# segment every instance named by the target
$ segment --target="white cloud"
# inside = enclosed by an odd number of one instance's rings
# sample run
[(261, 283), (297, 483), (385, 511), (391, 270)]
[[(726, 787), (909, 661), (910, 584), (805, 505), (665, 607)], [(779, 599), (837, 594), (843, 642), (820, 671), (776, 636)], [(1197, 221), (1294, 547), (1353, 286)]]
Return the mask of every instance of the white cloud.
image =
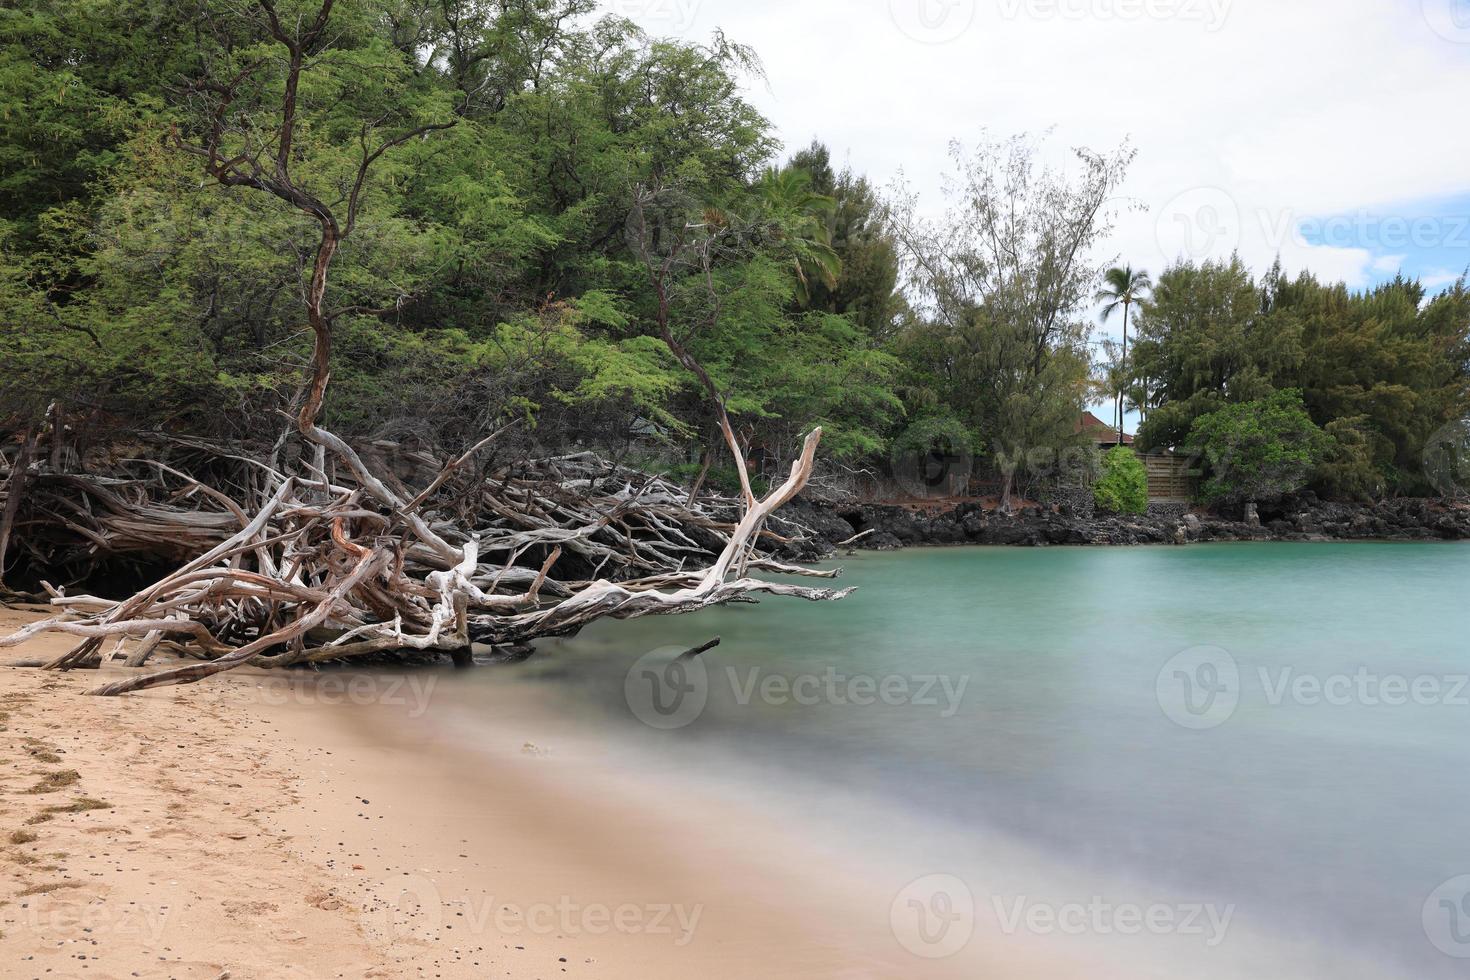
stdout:
[(1451, 285), (1456, 282), (1464, 275), (1464, 271), (1439, 270), (1421, 276), (1421, 282), (1425, 289), (1427, 298), (1443, 287)]
[(1460, 124), (1470, 80), (1470, 29), (1460, 36), (1447, 16), (1424, 16), (1458, 0), (947, 0), (616, 0), (617, 6), (653, 31), (704, 39), (716, 28), (758, 49), (769, 73), (769, 88), (753, 85), (750, 97), (771, 118), (790, 151), (819, 136), (844, 160), (882, 186), (900, 171), (931, 201), (937, 201), (947, 140), (1054, 128), (1056, 145), (1111, 148), (1129, 136), (1140, 152), (1124, 192), (1150, 209), (1122, 216), (1111, 248), (1126, 260), (1155, 272), (1179, 254), (1180, 210), (1169, 203), (1190, 194), (1224, 202), (1238, 217), (1209, 243), (1209, 254), (1225, 256), (1234, 248), (1258, 271), (1280, 254), (1290, 273), (1305, 268), (1359, 287), (1383, 270), (1385, 259), (1352, 244), (1312, 245), (1293, 233), (1298, 221), (1372, 207), (1377, 214), (1417, 216), (1406, 203), (1470, 192), (1470, 130)]

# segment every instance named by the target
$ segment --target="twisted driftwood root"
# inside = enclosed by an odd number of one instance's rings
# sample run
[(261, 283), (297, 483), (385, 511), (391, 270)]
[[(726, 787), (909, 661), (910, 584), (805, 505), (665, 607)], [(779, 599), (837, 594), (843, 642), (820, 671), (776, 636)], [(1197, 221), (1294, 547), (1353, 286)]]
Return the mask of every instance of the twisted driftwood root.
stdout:
[[(747, 575), (751, 568), (821, 577), (838, 574), (794, 567), (754, 554), (766, 518), (799, 492), (811, 474), (821, 430), (810, 433), (786, 480), (760, 499), (747, 490), (732, 528), (703, 506), (690, 504), (683, 489), (653, 478), (600, 491), (592, 456), (570, 456), (547, 462), (546, 473), (499, 479), (462, 479), (466, 461), (489, 440), (443, 466), (423, 490), (414, 495), (372, 471), (357, 451), (331, 433), (312, 425), (304, 435), (318, 450), (305, 476), (287, 476), (257, 462), (260, 503), (253, 516), (229, 496), (158, 462), (152, 465), (184, 486), (172, 496), (202, 498), (213, 506), (191, 510), (138, 495), (125, 481), (55, 477), (69, 492), (64, 524), (98, 550), (147, 551), (171, 543), (179, 551), (203, 551), (173, 572), (120, 603), (55, 592), (51, 602), (65, 611), (0, 640), (0, 647), (13, 646), (45, 630), (78, 636), (77, 646), (45, 665), (52, 670), (91, 666), (125, 651), (127, 665), (141, 666), (163, 643), (201, 661), (106, 683), (90, 693), (113, 695), (159, 686), (194, 682), (246, 663), (272, 667), (341, 659), (388, 651), (462, 652), (475, 640), (506, 646), (573, 632), (598, 619), (681, 613), (761, 593), (817, 600), (839, 600), (850, 591), (762, 581)], [(596, 571), (591, 580), (553, 579), (552, 570), (569, 552)], [(465, 529), (455, 516), (487, 514), (490, 523)], [(687, 567), (711, 554), (711, 539), (721, 546), (708, 568)]]

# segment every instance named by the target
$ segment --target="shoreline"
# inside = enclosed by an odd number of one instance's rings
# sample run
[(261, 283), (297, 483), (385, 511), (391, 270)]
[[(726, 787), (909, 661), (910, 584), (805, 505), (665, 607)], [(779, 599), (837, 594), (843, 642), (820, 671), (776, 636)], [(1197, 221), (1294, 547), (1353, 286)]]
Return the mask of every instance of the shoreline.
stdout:
[[(0, 672), (0, 711), (17, 752), (6, 762), (0, 817), (12, 883), (0, 900), (0, 954), (24, 977), (272, 978), (277, 977), (601, 978), (768, 977), (962, 977), (999, 969), (1008, 977), (1080, 977), (1096, 973), (1046, 952), (978, 942), (958, 958), (927, 960), (900, 948), (889, 926), (890, 890), (864, 881), (855, 863), (836, 860), (823, 843), (734, 800), (624, 768), (615, 747), (573, 734), (573, 725), (535, 705), (501, 701), (488, 724), (465, 718), (428, 681), (450, 673), (272, 673), (245, 668), (206, 682), (113, 698), (81, 697), (104, 674), (123, 675), (122, 667), (57, 674), (14, 667)], [(54, 634), (12, 651), (15, 659), (60, 652), (70, 641)], [(41, 612), (0, 609), (0, 629), (11, 630)]]
[(1470, 506), (1418, 498), (1363, 504), (1324, 502), (1307, 494), (1261, 508), (1259, 524), (1238, 521), (1172, 504), (1178, 511), (1133, 515), (1095, 515), (1062, 508), (1025, 507), (1007, 516), (976, 502), (946, 503), (942, 505), (866, 503), (843, 506), (800, 499), (788, 505), (790, 522), (813, 529), (813, 547), (792, 549), (794, 557), (812, 558), (838, 550), (896, 550), (904, 547), (965, 545), (1038, 547), (1056, 545), (1096, 546), (1183, 545), (1214, 542), (1433, 541), (1470, 540)]

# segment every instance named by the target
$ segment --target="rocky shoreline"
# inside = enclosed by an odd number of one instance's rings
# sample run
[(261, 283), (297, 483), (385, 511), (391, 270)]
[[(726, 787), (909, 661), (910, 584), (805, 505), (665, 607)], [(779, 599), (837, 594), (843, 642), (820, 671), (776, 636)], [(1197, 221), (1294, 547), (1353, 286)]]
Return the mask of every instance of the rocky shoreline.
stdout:
[(976, 545), (1036, 546), (1061, 545), (1124, 546), (1229, 541), (1304, 541), (1359, 540), (1416, 541), (1470, 539), (1470, 507), (1423, 499), (1402, 499), (1370, 504), (1327, 502), (1306, 494), (1259, 506), (1259, 522), (1200, 511), (1139, 515), (1085, 516), (1065, 508), (1028, 507), (1008, 516), (974, 501), (943, 507), (884, 504), (843, 504), (803, 499), (791, 502), (783, 516), (815, 532), (811, 553), (827, 553), (839, 546), (871, 550), (892, 550), (909, 546)]

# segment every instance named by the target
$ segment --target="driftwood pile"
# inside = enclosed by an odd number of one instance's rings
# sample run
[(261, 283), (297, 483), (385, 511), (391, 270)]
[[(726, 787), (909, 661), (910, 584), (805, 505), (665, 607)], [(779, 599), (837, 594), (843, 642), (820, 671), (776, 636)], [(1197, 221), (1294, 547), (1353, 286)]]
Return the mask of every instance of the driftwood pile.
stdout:
[[(132, 460), (130, 476), (49, 472), (43, 453), (6, 457), (6, 512), (23, 516), (5, 531), (33, 562), (59, 561), (53, 547), (66, 537), (98, 557), (132, 554), (185, 559), (177, 569), (120, 603), (48, 587), (60, 614), (0, 640), (6, 648), (48, 629), (76, 636), (77, 646), (45, 666), (58, 669), (92, 666), (115, 657), (140, 667), (164, 644), (199, 661), (99, 686), (94, 693), (118, 694), (159, 685), (192, 682), (244, 663), (276, 667), (399, 651), (463, 652), (474, 642), (506, 645), (575, 632), (596, 619), (685, 612), (762, 592), (819, 600), (842, 598), (846, 591), (762, 581), (748, 576), (751, 569), (832, 577), (774, 561), (756, 550), (767, 517), (800, 490), (810, 474), (820, 431), (812, 431), (786, 480), (759, 500), (748, 489), (741, 501), (691, 501), (686, 490), (660, 479), (612, 467), (590, 453), (561, 456), (488, 473), (474, 461), (493, 436), (457, 458), (434, 465), (428, 453), (391, 453), (407, 469), (434, 474), (415, 490), (381, 462), (394, 447), (377, 444), (361, 452), (314, 424), (303, 434), (311, 452), (293, 474), (224, 447), (199, 447), (215, 465), (232, 460), (237, 477), (226, 490), (156, 460)], [(561, 567), (587, 570), (581, 578), (557, 577)]]
[[(245, 663), (280, 666), (397, 650), (462, 651), (474, 640), (503, 645), (574, 632), (594, 620), (684, 612), (762, 592), (820, 600), (841, 598), (846, 592), (766, 582), (747, 576), (752, 568), (800, 572), (756, 557), (756, 545), (768, 516), (802, 489), (812, 470), (821, 429), (810, 432), (786, 480), (759, 499), (754, 493), (720, 388), (688, 350), (689, 337), (720, 318), (718, 296), (703, 304), (707, 320), (673, 326), (671, 285), (685, 275), (710, 285), (721, 235), (694, 210), (660, 207), (656, 190), (638, 189), (628, 224), (629, 245), (648, 268), (658, 336), (704, 389), (743, 487), (734, 522), (726, 526), (678, 487), (642, 478), (611, 487), (588, 458), (548, 460), (536, 473), (487, 478), (471, 463), (493, 434), (414, 488), (370, 465), (356, 449), (319, 425), (331, 372), (335, 320), (346, 308), (330, 307), (329, 276), (335, 256), (354, 232), (372, 167), (396, 148), (453, 127), (470, 111), (484, 86), (469, 86), (451, 116), (426, 121), (370, 111), (364, 117), (356, 173), (345, 186), (314, 187), (294, 174), (302, 74), (329, 68), (334, 0), (321, 0), (315, 15), (282, 16), (270, 0), (239, 5), (240, 29), (256, 30), (278, 55), (190, 82), (181, 93), (193, 121), (173, 130), (171, 142), (220, 186), (273, 199), (317, 226), (320, 238), (300, 287), (313, 349), (291, 428), (269, 452), (203, 446), (211, 473), (232, 462), (240, 474), (225, 488), (166, 464), (152, 451), (136, 464), (148, 473), (129, 477), (86, 476), (66, 466), (60, 413), (29, 427), (9, 465), (5, 503), (0, 512), (0, 577), (11, 537), (32, 551), (33, 567), (49, 567), (46, 527), (84, 538), (100, 553), (184, 557), (183, 565), (122, 602), (55, 593), (62, 614), (0, 641), (10, 647), (46, 629), (75, 635), (78, 645), (48, 665), (57, 670), (91, 665), (121, 652), (139, 665), (165, 640), (202, 661), (117, 681), (94, 691), (106, 695), (197, 680)], [(568, 552), (590, 564), (591, 574), (573, 581), (553, 573)], [(713, 561), (692, 532), (714, 533)]]

